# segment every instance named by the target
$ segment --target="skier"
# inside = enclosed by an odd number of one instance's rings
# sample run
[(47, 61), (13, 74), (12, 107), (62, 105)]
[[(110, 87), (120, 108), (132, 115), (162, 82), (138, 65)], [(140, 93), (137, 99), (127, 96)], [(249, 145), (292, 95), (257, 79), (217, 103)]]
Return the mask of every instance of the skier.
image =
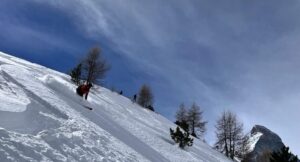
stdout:
[(122, 89), (119, 93), (121, 96), (123, 93)]
[(90, 83), (86, 84), (84, 84), (77, 87), (76, 91), (78, 95), (82, 97), (85, 93), (85, 100), (87, 100), (88, 94), (90, 89), (93, 85)]
[(136, 101), (137, 96), (138, 95), (134, 94), (133, 99), (133, 103), (137, 102)]

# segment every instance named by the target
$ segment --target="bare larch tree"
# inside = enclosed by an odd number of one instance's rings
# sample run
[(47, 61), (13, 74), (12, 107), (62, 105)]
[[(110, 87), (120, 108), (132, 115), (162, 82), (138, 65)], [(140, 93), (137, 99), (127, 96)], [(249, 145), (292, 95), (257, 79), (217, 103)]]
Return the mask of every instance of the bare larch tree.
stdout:
[(238, 156), (238, 148), (239, 148), (244, 136), (243, 133), (243, 124), (239, 121), (238, 120), (235, 114), (229, 111), (225, 111), (222, 115), (217, 122), (216, 126), (216, 131), (217, 141), (215, 144), (215, 148), (219, 151), (223, 153), (228, 157), (232, 159), (236, 156)]
[(179, 108), (176, 113), (176, 121), (180, 122), (185, 121), (187, 121), (187, 111), (184, 104), (182, 104), (184, 103), (180, 104)]
[(82, 62), (83, 73), (83, 77), (86, 81), (88, 83), (93, 83), (99, 81), (105, 77), (105, 73), (109, 70), (110, 67), (109, 66), (104, 59), (101, 54), (101, 49), (97, 47), (93, 47), (89, 52), (86, 57)]
[(206, 130), (206, 127), (207, 121), (204, 121), (203, 116), (203, 112), (204, 111), (200, 110), (200, 106), (199, 106), (195, 103), (194, 102), (188, 112), (187, 117), (187, 121), (189, 124), (189, 126), (191, 134), (192, 135), (199, 138), (202, 137)]
[(143, 107), (148, 108), (149, 106), (153, 106), (152, 103), (153, 105), (153, 100), (154, 98), (150, 88), (148, 85), (144, 84), (141, 88), (138, 94), (138, 98), (137, 103)]

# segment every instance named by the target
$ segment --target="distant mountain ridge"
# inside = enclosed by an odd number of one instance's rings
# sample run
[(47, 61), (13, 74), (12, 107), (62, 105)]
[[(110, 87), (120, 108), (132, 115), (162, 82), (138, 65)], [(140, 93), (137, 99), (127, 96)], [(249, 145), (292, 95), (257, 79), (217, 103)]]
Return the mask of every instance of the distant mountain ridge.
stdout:
[(284, 145), (281, 139), (278, 135), (267, 128), (263, 126), (259, 125), (255, 125), (252, 129), (251, 131), (251, 135), (258, 133), (262, 133), (262, 137), (261, 135), (255, 146), (254, 151), (258, 152), (262, 152), (266, 150), (269, 150), (276, 151), (282, 148)]

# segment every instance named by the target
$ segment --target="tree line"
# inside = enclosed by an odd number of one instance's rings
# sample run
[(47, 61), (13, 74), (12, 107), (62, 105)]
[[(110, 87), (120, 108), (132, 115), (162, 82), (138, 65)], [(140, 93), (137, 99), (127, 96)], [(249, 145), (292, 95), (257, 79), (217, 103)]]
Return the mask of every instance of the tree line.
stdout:
[[(240, 159), (241, 162), (249, 162), (253, 161), (249, 155), (250, 151), (249, 135), (243, 133), (243, 124), (238, 118), (236, 114), (230, 111), (224, 111), (221, 115), (217, 120), (215, 125), (215, 129), (216, 141), (213, 148), (222, 153), (226, 156), (232, 159)], [(175, 131), (170, 128), (170, 133), (171, 137), (175, 142), (179, 144), (179, 147), (183, 149), (187, 146), (192, 146), (193, 142), (193, 137), (198, 138), (204, 141), (203, 135), (205, 134), (207, 121), (203, 120), (203, 112), (197, 104), (193, 103), (190, 109), (187, 109), (184, 104), (180, 104), (175, 116), (176, 120), (177, 127)], [(272, 152), (265, 152), (258, 160), (258, 162), (298, 162), (298, 157), (289, 152), (289, 148), (284, 146), (281, 150), (277, 150)]]
[[(110, 66), (107, 62), (102, 55), (102, 50), (98, 47), (92, 47), (83, 59), (79, 61), (79, 63), (68, 73), (71, 77), (71, 81), (72, 81), (78, 86), (83, 84), (96, 83), (100, 84), (103, 78), (105, 78), (105, 75), (110, 68)], [(135, 94), (132, 100), (137, 103), (141, 106), (148, 109), (152, 111), (154, 111), (154, 107), (153, 105), (154, 101), (154, 97), (151, 89), (149, 85), (145, 84), (143, 85), (142, 85), (138, 93), (139, 94)], [(121, 90), (120, 94), (124, 93)]]

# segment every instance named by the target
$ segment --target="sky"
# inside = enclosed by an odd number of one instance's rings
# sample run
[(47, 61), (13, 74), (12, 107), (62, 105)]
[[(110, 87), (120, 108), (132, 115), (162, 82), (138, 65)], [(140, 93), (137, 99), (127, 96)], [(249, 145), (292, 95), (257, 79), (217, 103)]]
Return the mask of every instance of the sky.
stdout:
[(228, 110), (235, 112), (240, 120), (244, 123), (245, 132), (249, 132), (255, 124), (263, 125), (278, 134), (294, 153), (300, 155), (300, 129), (299, 125), (300, 103), (300, 56), (298, 52), (300, 48), (300, 1), (292, 0), (288, 1), (274, 0), (231, 0), (227, 1), (217, 0), (127, 0), (66, 0), (62, 1), (50, 0), (0, 0), (0, 51), (5, 52), (48, 67), (66, 73), (76, 65), (92, 47), (98, 46), (102, 47), (102, 53), (111, 66), (111, 68), (102, 84), (106, 87), (113, 87), (124, 92), (126, 96), (130, 97), (138, 91), (142, 84), (146, 83), (151, 86), (155, 99), (154, 109), (159, 113), (173, 121), (175, 113), (181, 102), (189, 107), (194, 102), (198, 104), (204, 112), (204, 119), (208, 121), (205, 139), (211, 146), (215, 141), (214, 126), (216, 121), (223, 111)]

